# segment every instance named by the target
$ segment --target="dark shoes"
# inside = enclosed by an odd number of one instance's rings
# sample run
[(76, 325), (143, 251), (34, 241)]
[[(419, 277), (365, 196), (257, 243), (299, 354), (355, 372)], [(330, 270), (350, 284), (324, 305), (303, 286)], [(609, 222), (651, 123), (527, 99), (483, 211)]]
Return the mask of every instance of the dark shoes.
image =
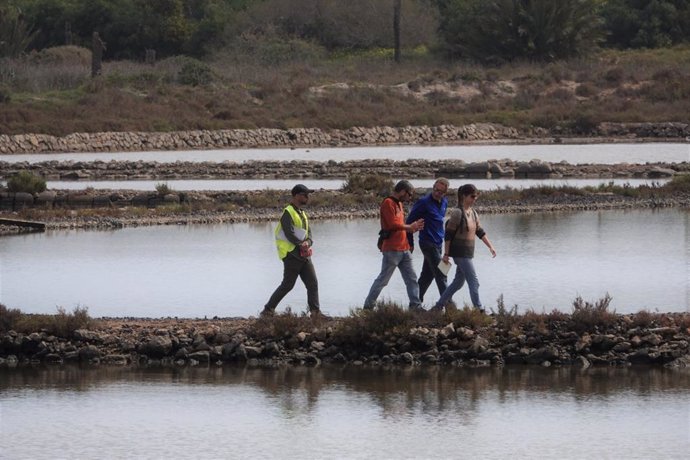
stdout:
[[(313, 319), (331, 319), (331, 317), (326, 315), (322, 313), (320, 309), (314, 309), (309, 311), (309, 316)], [(275, 315), (275, 311), (270, 309), (264, 308), (260, 313), (260, 318), (273, 318)]]
[(275, 316), (275, 311), (270, 309), (264, 308), (260, 313), (260, 317), (263, 318), (270, 318), (274, 316)]
[(322, 313), (320, 309), (313, 309), (315, 310), (310, 310), (310, 316), (312, 320), (328, 320), (332, 319), (331, 317)]

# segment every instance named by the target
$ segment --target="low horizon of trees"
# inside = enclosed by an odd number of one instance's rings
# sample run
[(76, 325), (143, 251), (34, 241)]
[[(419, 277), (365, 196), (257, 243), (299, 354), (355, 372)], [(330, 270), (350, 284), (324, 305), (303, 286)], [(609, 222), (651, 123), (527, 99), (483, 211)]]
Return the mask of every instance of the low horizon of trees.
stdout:
[[(180, 55), (203, 58), (219, 51), (230, 52), (243, 49), (243, 44), (260, 41), (297, 43), (323, 50), (323, 55), (361, 50), (391, 49), (394, 45), (393, 22), (394, 0), (245, 0), (4, 0), (0, 10), (0, 57), (17, 56), (23, 52), (64, 45), (90, 46), (92, 32), (97, 31), (106, 45), (104, 57), (110, 60), (143, 60), (147, 50), (154, 49), (159, 58)], [(551, 61), (585, 54), (600, 47), (623, 49), (668, 47), (690, 41), (690, 3), (686, 0), (402, 0), (401, 31), (402, 47), (408, 50), (421, 47), (452, 59), (470, 59), (480, 62), (491, 63), (522, 59), (537, 61)]]

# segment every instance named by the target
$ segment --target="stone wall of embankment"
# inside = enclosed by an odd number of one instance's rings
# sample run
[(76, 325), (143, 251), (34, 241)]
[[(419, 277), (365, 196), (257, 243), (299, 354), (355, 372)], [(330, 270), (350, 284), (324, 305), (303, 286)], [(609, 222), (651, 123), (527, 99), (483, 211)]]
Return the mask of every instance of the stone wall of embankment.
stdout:
[[(686, 312), (655, 315), (621, 315), (603, 324), (585, 326), (567, 314), (559, 321), (545, 322), (538, 327), (503, 324), (508, 318), (497, 317), (487, 326), (472, 326), (440, 321), (442, 326), (416, 326), (383, 334), (351, 334), (342, 323), (345, 319), (326, 319), (323, 323), (305, 325), (304, 330), (274, 335), (256, 332), (271, 326), (263, 319), (261, 324), (250, 319), (208, 320), (104, 320), (95, 328), (77, 330), (68, 337), (59, 337), (46, 332), (22, 333), (11, 331), (0, 334), (0, 365), (15, 365), (19, 363), (65, 363), (118, 364), (219, 365), (225, 363), (241, 363), (258, 365), (339, 363), (372, 364), (483, 366), (511, 364), (552, 365), (661, 365), (686, 368), (690, 362), (690, 319)], [(429, 316), (431, 311), (419, 314)]]
[[(527, 138), (542, 138), (543, 142), (558, 141), (561, 135), (542, 129), (534, 129), (529, 132), (521, 132), (514, 128), (490, 123), (479, 123), (460, 126), (446, 125), (438, 126), (377, 127), (322, 130), (318, 128), (275, 129), (265, 128), (246, 130), (241, 129), (223, 130), (197, 130), (170, 132), (115, 132), (75, 133), (63, 136), (35, 134), (0, 135), (0, 154), (67, 152), (102, 152), (209, 149), (273, 147), (323, 147), (369, 145), (457, 143), (465, 142), (498, 141), (518, 142)], [(684, 140), (690, 136), (690, 126), (685, 123), (601, 123), (589, 137), (666, 140)]]

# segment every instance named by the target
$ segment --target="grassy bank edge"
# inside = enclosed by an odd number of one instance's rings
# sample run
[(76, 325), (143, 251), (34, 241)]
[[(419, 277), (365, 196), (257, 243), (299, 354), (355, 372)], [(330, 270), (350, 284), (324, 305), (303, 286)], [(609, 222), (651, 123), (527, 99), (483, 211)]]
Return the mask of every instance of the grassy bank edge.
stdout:
[(677, 328), (681, 334), (690, 334), (690, 312), (665, 313), (642, 310), (635, 313), (621, 314), (610, 308), (611, 297), (607, 294), (604, 298), (591, 302), (578, 297), (573, 301), (570, 313), (555, 309), (550, 312), (539, 312), (529, 309), (523, 313), (518, 313), (518, 307), (505, 307), (502, 296), (497, 299), (496, 307), (487, 314), (466, 305), (459, 308), (448, 306), (445, 312), (411, 311), (393, 302), (379, 302), (374, 310), (351, 309), (348, 315), (340, 317), (310, 318), (307, 313), (294, 313), (289, 309), (270, 318), (218, 318), (92, 318), (88, 313), (88, 307), (76, 307), (71, 313), (58, 306), (56, 314), (42, 314), (26, 313), (17, 308), (9, 308), (0, 303), (0, 333), (13, 332), (23, 334), (42, 333), (63, 338), (72, 338), (77, 330), (100, 330), (109, 328), (114, 324), (128, 324), (149, 325), (156, 328), (171, 327), (196, 327), (219, 325), (221, 332), (233, 334), (239, 331), (257, 339), (293, 337), (302, 332), (326, 329), (333, 335), (352, 341), (364, 341), (369, 337), (380, 337), (392, 334), (405, 334), (417, 327), (434, 328), (438, 329), (452, 325), (454, 329), (467, 328), (475, 331), (479, 334), (495, 334), (497, 330), (509, 335), (518, 335), (528, 331), (535, 331), (542, 334), (573, 331), (579, 334), (591, 333), (604, 334), (608, 331), (620, 330), (621, 323), (630, 328)]

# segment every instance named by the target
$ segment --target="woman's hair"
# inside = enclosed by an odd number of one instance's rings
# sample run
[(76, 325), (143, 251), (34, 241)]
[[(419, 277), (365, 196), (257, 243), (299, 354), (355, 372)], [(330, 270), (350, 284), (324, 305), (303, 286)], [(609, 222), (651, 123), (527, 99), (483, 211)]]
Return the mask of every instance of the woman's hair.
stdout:
[(464, 196), (466, 196), (478, 193), (478, 189), (472, 184), (465, 184), (458, 188), (458, 198), (461, 202)]

